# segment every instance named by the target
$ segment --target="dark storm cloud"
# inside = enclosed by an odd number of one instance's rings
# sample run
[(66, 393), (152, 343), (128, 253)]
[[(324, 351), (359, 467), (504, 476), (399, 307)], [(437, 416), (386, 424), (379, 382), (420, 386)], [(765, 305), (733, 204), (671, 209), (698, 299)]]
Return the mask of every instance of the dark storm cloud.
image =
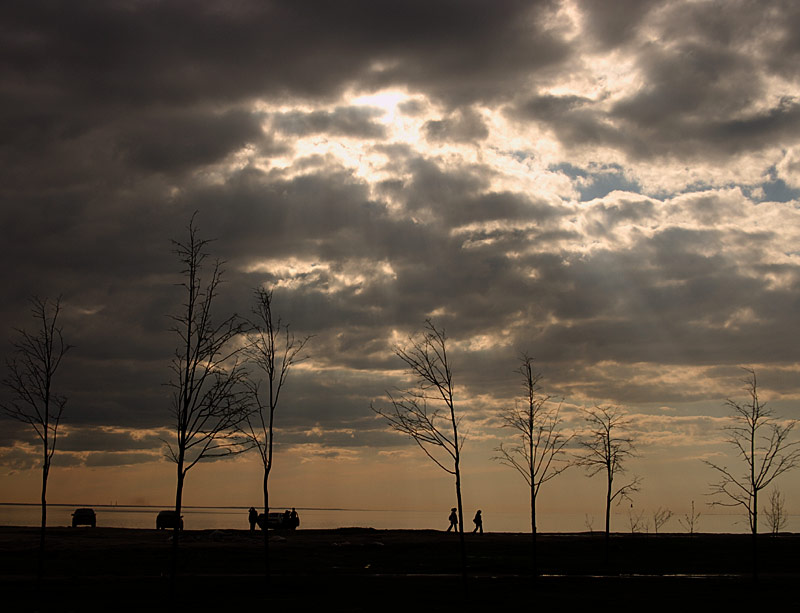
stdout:
[(99, 104), (139, 105), (143, 103), (190, 104), (201, 100), (223, 102), (259, 95), (291, 93), (307, 96), (329, 96), (359, 77), (377, 84), (408, 83), (438, 91), (443, 97), (469, 99), (491, 97), (524, 72), (560, 61), (569, 52), (558, 36), (544, 29), (542, 19), (554, 3), (506, 0), (488, 5), (480, 0), (427, 2), (416, 0), (401, 3), (358, 0), (333, 3), (318, 1), (301, 3), (275, 0), (268, 2), (243, 2), (224, 6), (211, 2), (136, 3), (123, 5), (95, 2), (66, 5), (39, 2), (17, 3), (4, 7), (5, 32), (2, 47), (11, 93), (21, 96), (31, 93), (29, 83), (48, 83), (48, 93), (74, 104), (78, 95)]
[(272, 127), (285, 133), (297, 136), (306, 136), (311, 134), (324, 133), (343, 136), (366, 138), (383, 138), (385, 134), (385, 128), (373, 120), (383, 114), (380, 109), (365, 107), (339, 107), (330, 112), (320, 111), (305, 113), (299, 111), (275, 114), (272, 121)]
[(664, 4), (661, 0), (620, 0), (609, 3), (601, 3), (590, 0), (580, 0), (578, 4), (582, 12), (584, 31), (602, 47), (617, 47), (623, 45), (636, 37), (639, 25), (649, 12), (659, 5)]
[[(575, 38), (555, 13), (559, 3), (510, 1), (281, 2), (4, 3), (0, 35), (0, 240), (4, 353), (15, 327), (30, 327), (27, 296), (63, 294), (65, 335), (74, 346), (55, 383), (68, 397), (63, 462), (109, 465), (150, 461), (159, 448), (158, 441), (100, 427), (159, 429), (170, 425), (169, 362), (177, 342), (168, 316), (181, 311), (181, 265), (172, 252), (194, 210), (211, 254), (226, 261), (217, 314), (249, 314), (254, 286), (276, 284), (276, 306), (298, 334), (315, 334), (310, 347), (314, 369), (293, 372), (284, 421), (289, 443), (315, 442), (339, 447), (394, 444), (370, 419), (369, 402), (403, 381), (390, 345), (434, 317), (458, 343), (483, 335), (504, 338), (500, 348), (456, 351), (459, 378), (470, 392), (502, 396), (518, 350), (529, 349), (549, 365), (555, 386), (614, 399), (646, 398), (648, 387), (624, 390), (624, 376), (596, 380), (595, 363), (690, 365), (794, 362), (800, 277), (780, 234), (796, 222), (790, 205), (775, 215), (781, 227), (731, 228), (729, 221), (753, 219), (752, 203), (704, 185), (706, 192), (665, 201), (646, 197), (629, 169), (582, 155), (549, 167), (541, 188), (519, 188), (535, 171), (538, 142), (531, 143), (519, 181), (509, 181), (485, 159), (497, 153), (489, 118), (494, 109), (553, 134), (573, 152), (591, 146), (616, 148), (634, 160), (662, 156), (722, 164), (733, 154), (797, 143), (800, 102), (774, 78), (798, 79), (798, 9), (791, 3), (758, 4), (676, 3), (581, 3), (583, 31)], [(613, 102), (599, 94), (553, 93), (559, 78), (577, 79), (591, 61), (585, 51), (624, 50), (642, 81)], [(399, 110), (418, 121), (424, 144), (394, 143), (378, 109), (348, 106), (343, 91), (368, 92), (382, 85), (410, 93)], [(385, 157), (378, 180), (318, 150), (286, 164), (270, 156), (293, 154), (296, 136), (364, 143), (364, 153)], [(24, 465), (17, 442), (30, 442), (30, 433), (1, 423), (5, 464)], [(545, 185), (553, 177), (582, 199), (571, 203)], [(430, 144), (449, 150), (467, 144), (471, 157), (425, 151)], [(692, 397), (677, 390), (663, 400)], [(666, 396), (663, 383), (649, 389)]]
[(134, 436), (129, 432), (110, 431), (94, 428), (86, 428), (82, 429), (67, 430), (59, 440), (59, 450), (69, 451), (118, 452), (133, 450), (145, 450), (162, 447), (163, 443), (159, 437), (154, 435)]
[(118, 147), (121, 154), (130, 157), (132, 163), (150, 171), (165, 172), (214, 163), (249, 143), (258, 143), (264, 140), (258, 116), (240, 111), (231, 111), (220, 115), (209, 113), (184, 112), (138, 118), (135, 126), (131, 126), (120, 136)]
[(454, 170), (443, 169), (436, 161), (417, 157), (409, 160), (406, 168), (412, 178), (403, 187), (401, 196), (406, 202), (408, 209), (412, 211), (422, 210), (438, 217), (449, 227), (469, 224), (473, 222), (495, 220), (528, 220), (543, 223), (556, 220), (564, 214), (566, 210), (545, 202), (533, 200), (525, 194), (491, 191), (490, 186), (491, 173), (487, 167), (465, 167)]
[(489, 134), (487, 127), (480, 115), (469, 109), (459, 111), (452, 116), (438, 120), (430, 120), (425, 123), (424, 129), (427, 140), (434, 141), (473, 142), (482, 140), (487, 138)]
[[(798, 103), (789, 92), (796, 90), (797, 72), (786, 71), (787, 55), (797, 64), (798, 50), (791, 42), (797, 38), (790, 24), (798, 22), (798, 7), (790, 3), (773, 3), (768, 11), (756, 3), (621, 2), (608, 6), (598, 3), (582, 2), (584, 31), (603, 48), (625, 46), (641, 75), (640, 86), (607, 109), (604, 96), (593, 99), (572, 95), (542, 94), (518, 101), (510, 111), (518, 117), (538, 121), (571, 148), (588, 143), (620, 149), (633, 159), (666, 156), (726, 158), (731, 155), (793, 142), (798, 138)], [(776, 92), (770, 77), (788, 78), (792, 82)], [(659, 36), (640, 36), (640, 28), (645, 25)]]

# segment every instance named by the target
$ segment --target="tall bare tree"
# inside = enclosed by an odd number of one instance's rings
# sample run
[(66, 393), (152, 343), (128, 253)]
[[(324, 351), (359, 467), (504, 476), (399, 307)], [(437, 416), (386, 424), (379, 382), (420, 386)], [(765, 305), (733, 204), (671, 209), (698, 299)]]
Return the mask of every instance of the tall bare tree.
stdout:
[(416, 381), (415, 387), (402, 391), (397, 395), (388, 394), (392, 407), (385, 409), (371, 405), (372, 410), (387, 420), (393, 429), (411, 437), (427, 456), (444, 471), (454, 477), (458, 517), (458, 522), (462, 568), (462, 574), (466, 578), (466, 551), (464, 537), (460, 463), (464, 438), (459, 436), (460, 417), (456, 413), (454, 395), (453, 373), (447, 350), (447, 337), (444, 329), (437, 328), (431, 320), (427, 318), (423, 333), (419, 336), (409, 338), (405, 346), (396, 346), (394, 350)]
[(42, 576), (44, 567), (45, 537), (47, 518), (47, 504), (46, 499), (48, 479), (52, 460), (55, 451), (62, 414), (67, 401), (66, 397), (56, 392), (53, 386), (55, 376), (63, 358), (71, 346), (65, 342), (58, 319), (61, 309), (61, 297), (52, 300), (33, 297), (31, 311), (36, 324), (35, 332), (29, 332), (23, 329), (15, 329), (18, 339), (12, 342), (13, 354), (6, 362), (8, 373), (2, 383), (9, 393), (9, 399), (0, 404), (0, 411), (6, 416), (29, 425), (35, 433), (41, 444), (42, 463), (41, 516), (38, 567), (38, 577)]
[(505, 426), (517, 431), (519, 438), (518, 444), (508, 447), (501, 443), (495, 450), (498, 454), (494, 459), (517, 470), (528, 485), (530, 492), (530, 501), (533, 574), (537, 575), (536, 542), (537, 538), (536, 507), (537, 498), (542, 485), (554, 478), (571, 466), (565, 457), (565, 447), (574, 436), (561, 433), (560, 405), (553, 406), (549, 404), (551, 397), (542, 394), (539, 384), (542, 375), (534, 371), (534, 358), (523, 352), (520, 359), (521, 363), (517, 371), (523, 378), (524, 399), (513, 407), (504, 409), (500, 414)]
[(630, 498), (630, 494), (639, 491), (641, 478), (636, 476), (619, 484), (618, 478), (626, 472), (625, 463), (636, 454), (633, 438), (628, 433), (629, 421), (618, 408), (611, 406), (597, 406), (583, 411), (588, 430), (583, 439), (578, 442), (584, 451), (577, 460), (577, 464), (585, 467), (589, 478), (602, 472), (606, 479), (605, 524), (605, 535), (606, 555), (608, 555), (610, 528), (610, 514), (612, 502)]
[(725, 403), (732, 411), (732, 424), (725, 428), (728, 434), (727, 442), (734, 448), (734, 454), (744, 466), (743, 473), (738, 473), (724, 465), (706, 460), (703, 461), (718, 473), (719, 481), (712, 484), (710, 493), (718, 497), (711, 505), (734, 507), (741, 506), (747, 513), (752, 536), (753, 573), (757, 577), (758, 494), (779, 476), (797, 467), (800, 462), (800, 442), (788, 440), (797, 421), (793, 420), (780, 422), (759, 396), (757, 376), (753, 369), (746, 368), (747, 376), (743, 382), (749, 399), (742, 403), (729, 399)]
[[(180, 519), (184, 483), (188, 471), (202, 460), (227, 456), (247, 450), (246, 440), (237, 434), (249, 408), (244, 386), (245, 371), (238, 358), (243, 345), (237, 341), (246, 328), (235, 314), (215, 322), (211, 308), (217, 297), (222, 275), (221, 261), (217, 260), (212, 264), (208, 277), (204, 277), (204, 265), (208, 256), (206, 249), (210, 241), (199, 238), (194, 215), (188, 226), (188, 235), (185, 242), (173, 241), (174, 251), (182, 264), (184, 300), (180, 313), (171, 317), (174, 323), (172, 330), (180, 339), (171, 363), (172, 376), (168, 384), (172, 390), (171, 414), (174, 420), (175, 443), (167, 442), (167, 457), (177, 464), (177, 478), (175, 512)], [(180, 522), (176, 521), (173, 539), (173, 580), (175, 575)]]
[[(274, 420), (280, 397), (292, 367), (309, 358), (301, 354), (311, 337), (297, 338), (274, 312), (272, 308), (273, 292), (259, 287), (255, 293), (254, 321), (251, 342), (247, 350), (248, 359), (266, 378), (266, 385), (260, 379), (249, 384), (255, 408), (247, 417), (244, 423), (243, 432), (258, 451), (263, 465), (263, 491), (264, 513), (269, 514), (269, 479), (273, 465)], [(268, 578), (270, 570), (268, 530), (263, 526), (265, 571)]]

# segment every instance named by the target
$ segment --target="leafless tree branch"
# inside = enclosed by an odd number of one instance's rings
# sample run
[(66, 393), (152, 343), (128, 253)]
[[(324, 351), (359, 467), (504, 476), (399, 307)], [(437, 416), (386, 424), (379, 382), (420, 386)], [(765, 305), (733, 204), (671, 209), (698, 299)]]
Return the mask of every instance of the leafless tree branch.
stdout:
[[(215, 260), (205, 278), (208, 241), (199, 237), (194, 214), (190, 221), (185, 242), (173, 241), (174, 252), (182, 265), (183, 282), (179, 284), (185, 294), (181, 310), (170, 318), (179, 341), (169, 367), (173, 375), (167, 385), (172, 389), (171, 414), (174, 420), (175, 441), (167, 446), (167, 457), (177, 464), (177, 478), (175, 512), (180, 517), (184, 481), (189, 470), (202, 460), (234, 455), (248, 449), (247, 439), (239, 435), (241, 423), (245, 420), (250, 409), (244, 383), (246, 372), (238, 356), (244, 348), (239, 341), (246, 330), (245, 324), (237, 315), (231, 315), (216, 323), (213, 316), (213, 306), (222, 282), (223, 269), (221, 261)], [(173, 540), (172, 585), (174, 589), (179, 525), (177, 521)]]
[(523, 477), (530, 490), (530, 494), (532, 549), (534, 573), (536, 568), (536, 504), (541, 486), (569, 468), (571, 464), (566, 458), (565, 448), (572, 439), (573, 435), (566, 435), (561, 431), (560, 404), (552, 406), (550, 396), (542, 395), (539, 383), (542, 375), (534, 370), (535, 359), (524, 352), (520, 358), (520, 365), (516, 371), (523, 379), (524, 398), (513, 406), (502, 410), (501, 415), (505, 427), (515, 430), (519, 439), (519, 444), (509, 447), (501, 443), (495, 450), (499, 454), (492, 458), (513, 468)]
[(6, 361), (7, 373), (1, 384), (9, 391), (9, 400), (0, 404), (0, 414), (29, 425), (41, 443), (42, 455), (41, 520), (38, 572), (40, 577), (43, 571), (47, 512), (46, 492), (51, 463), (56, 447), (62, 415), (67, 401), (66, 397), (56, 392), (53, 387), (54, 379), (64, 357), (72, 346), (65, 342), (58, 320), (61, 309), (61, 297), (52, 300), (35, 297), (31, 299), (31, 313), (36, 323), (36, 330), (31, 333), (23, 329), (16, 329), (17, 339), (12, 342), (13, 350), (12, 356)]
[[(286, 324), (273, 311), (273, 291), (258, 287), (255, 292), (254, 320), (251, 324), (250, 341), (246, 350), (247, 359), (266, 380), (248, 380), (248, 389), (255, 409), (248, 413), (240, 429), (243, 436), (258, 450), (263, 465), (263, 477), (262, 488), (265, 514), (269, 514), (269, 478), (273, 465), (273, 448), (275, 428), (275, 415), (282, 392), (293, 367), (310, 357), (303, 353), (311, 337), (297, 338)], [(269, 541), (265, 527), (264, 532), (264, 551), (265, 573), (269, 579)]]
[[(395, 395), (387, 393), (392, 408), (381, 408), (372, 403), (371, 408), (376, 414), (386, 419), (392, 429), (411, 437), (427, 456), (440, 468), (455, 478), (455, 483), (462, 564), (462, 573), (466, 579), (466, 557), (464, 541), (460, 461), (464, 438), (459, 432), (460, 419), (456, 414), (454, 396), (453, 374), (447, 350), (447, 337), (444, 329), (437, 328), (431, 320), (427, 319), (422, 334), (415, 337), (410, 337), (405, 345), (395, 347), (394, 352), (404, 363), (408, 371), (415, 379), (416, 385)], [(442, 409), (430, 408), (429, 403), (439, 404)]]
[(746, 511), (752, 533), (757, 535), (758, 519), (758, 494), (782, 474), (797, 467), (800, 462), (800, 442), (788, 440), (796, 424), (795, 420), (781, 423), (774, 416), (773, 412), (759, 398), (758, 381), (754, 369), (746, 368), (747, 377), (743, 381), (749, 400), (743, 403), (728, 399), (725, 404), (732, 410), (732, 424), (726, 428), (728, 435), (727, 441), (734, 450), (734, 456), (740, 460), (744, 470), (740, 474), (722, 464), (706, 460), (705, 463), (718, 473), (719, 480), (710, 485), (710, 494), (718, 497), (711, 505), (733, 507), (740, 506)]
[(618, 478), (626, 472), (625, 462), (636, 455), (633, 438), (626, 434), (629, 427), (629, 421), (619, 408), (609, 406), (597, 406), (583, 411), (588, 431), (586, 436), (580, 440), (579, 444), (583, 451), (578, 457), (576, 463), (585, 468), (589, 477), (602, 473), (606, 476), (605, 535), (607, 547), (610, 531), (610, 516), (611, 504), (616, 500), (618, 504), (623, 499), (630, 500), (631, 494), (640, 490), (641, 478), (637, 476), (625, 481), (620, 486)]

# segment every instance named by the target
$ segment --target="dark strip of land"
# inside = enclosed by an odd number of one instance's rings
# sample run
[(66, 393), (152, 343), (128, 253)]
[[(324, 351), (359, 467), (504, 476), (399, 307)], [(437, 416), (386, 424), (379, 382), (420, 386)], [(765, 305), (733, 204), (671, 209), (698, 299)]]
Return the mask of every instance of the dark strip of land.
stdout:
[(800, 582), (800, 535), (759, 536), (759, 579), (753, 581), (751, 535), (612, 534), (607, 557), (603, 534), (543, 534), (537, 541), (538, 579), (533, 576), (530, 535), (501, 533), (467, 534), (468, 574), (466, 585), (462, 579), (457, 535), (436, 531), (378, 530), (359, 528), (270, 532), (271, 579), (266, 586), (263, 573), (263, 533), (237, 530), (184, 531), (181, 538), (177, 603), (169, 600), (170, 532), (111, 528), (49, 528), (44, 578), (37, 586), (35, 576), (38, 536), (37, 528), (0, 527), (0, 591), (3, 603), (16, 602), (14, 610), (114, 610), (166, 610), (267, 607), (273, 610), (378, 611), (413, 610), (457, 611), (490, 610), (529, 601), (534, 608), (542, 605), (572, 607), (607, 605), (639, 608), (653, 603), (684, 608), (772, 600)]

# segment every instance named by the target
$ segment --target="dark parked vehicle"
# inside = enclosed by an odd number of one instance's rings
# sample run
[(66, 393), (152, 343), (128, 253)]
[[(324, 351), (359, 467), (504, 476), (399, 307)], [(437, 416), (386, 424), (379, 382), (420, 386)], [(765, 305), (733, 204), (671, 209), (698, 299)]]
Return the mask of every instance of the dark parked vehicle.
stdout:
[(96, 527), (96, 516), (94, 510), (91, 508), (77, 508), (72, 514), (72, 527), (76, 527), (79, 525), (87, 525), (92, 527)]
[(183, 516), (178, 516), (174, 510), (163, 510), (158, 513), (156, 523), (156, 527), (158, 530), (165, 529), (174, 529), (177, 524), (178, 529), (183, 530)]
[(278, 512), (271, 512), (266, 515), (262, 513), (258, 515), (257, 524), (262, 530), (266, 529), (285, 530), (289, 529), (292, 530), (296, 529), (300, 523), (298, 515), (295, 513), (292, 515), (287, 511), (282, 513)]

